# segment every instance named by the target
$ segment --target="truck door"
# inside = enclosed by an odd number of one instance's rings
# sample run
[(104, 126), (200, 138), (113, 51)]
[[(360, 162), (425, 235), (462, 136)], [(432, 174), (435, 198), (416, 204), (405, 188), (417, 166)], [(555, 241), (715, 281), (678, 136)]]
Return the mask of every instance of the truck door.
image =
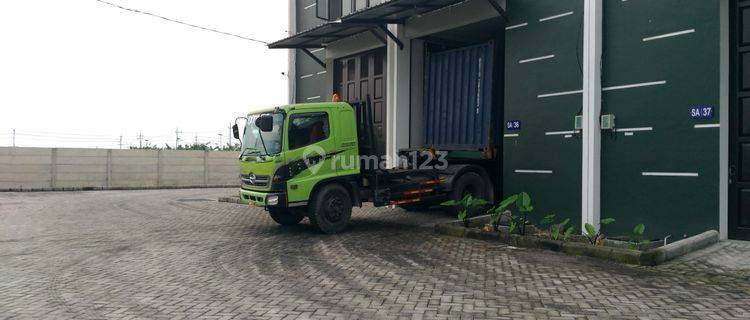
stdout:
[(286, 163), (288, 178), (287, 187), (289, 203), (307, 201), (310, 193), (316, 182), (334, 175), (335, 171), (332, 164), (332, 155), (335, 148), (335, 141), (330, 119), (330, 114), (326, 111), (301, 110), (290, 113), (285, 136)]

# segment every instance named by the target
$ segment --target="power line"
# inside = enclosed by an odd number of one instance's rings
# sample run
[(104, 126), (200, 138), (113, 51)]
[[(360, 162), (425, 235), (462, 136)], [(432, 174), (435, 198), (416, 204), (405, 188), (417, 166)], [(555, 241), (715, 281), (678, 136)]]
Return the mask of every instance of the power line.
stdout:
[(194, 28), (229, 36), (239, 38), (245, 40), (263, 44), (268, 46), (269, 42), (264, 41), (243, 36), (210, 28), (196, 25), (173, 19), (152, 13), (143, 11), (141, 10), (124, 7), (120, 5), (102, 0), (93, 0), (103, 4), (104, 4), (123, 10), (131, 12), (150, 16), (162, 19), (171, 22), (180, 24)]
[(26, 133), (16, 132), (13, 136), (24, 138), (31, 138), (46, 139), (55, 140), (78, 141), (109, 141), (116, 140), (111, 138), (97, 137), (84, 137), (80, 136), (74, 137), (68, 137), (52, 135), (46, 135), (30, 134)]
[(66, 133), (56, 132), (42, 131), (44, 132), (36, 131), (24, 131), (22, 130), (18, 132), (21, 133), (28, 133), (45, 135), (64, 136), (69, 136), (67, 135), (74, 136), (111, 136), (111, 134), (91, 133)]

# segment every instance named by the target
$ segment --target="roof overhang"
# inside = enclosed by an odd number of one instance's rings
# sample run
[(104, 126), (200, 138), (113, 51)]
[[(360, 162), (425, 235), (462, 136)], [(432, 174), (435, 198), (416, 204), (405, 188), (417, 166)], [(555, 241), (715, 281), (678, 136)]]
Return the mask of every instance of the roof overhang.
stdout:
[[(336, 21), (330, 22), (267, 45), (272, 49), (301, 49), (306, 53), (311, 56), (309, 49), (324, 48), (333, 42), (365, 32), (370, 32), (383, 42), (387, 43), (387, 39), (375, 30), (378, 29), (403, 48), (401, 41), (386, 28), (387, 24), (402, 24), (410, 18), (460, 3), (467, 0), (391, 0), (347, 15)], [(496, 0), (484, 0), (491, 4), (501, 16), (505, 17), (505, 11)], [(324, 64), (316, 58), (319, 63)]]
[(402, 24), (410, 18), (456, 4), (466, 1), (467, 0), (392, 0), (346, 15), (340, 19), (345, 23), (363, 23), (386, 24)]
[(304, 31), (290, 37), (269, 44), (268, 47), (272, 49), (282, 49), (289, 48), (308, 49), (323, 48), (332, 42), (367, 31), (375, 26), (368, 24), (363, 24), (345, 23), (341, 21), (337, 21), (327, 23), (311, 29)]

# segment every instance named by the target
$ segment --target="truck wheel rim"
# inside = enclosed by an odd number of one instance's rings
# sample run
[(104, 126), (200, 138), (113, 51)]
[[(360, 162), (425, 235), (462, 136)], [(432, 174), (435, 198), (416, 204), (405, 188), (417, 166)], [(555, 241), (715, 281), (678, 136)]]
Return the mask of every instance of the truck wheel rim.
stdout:
[(335, 222), (340, 220), (343, 214), (344, 208), (342, 201), (339, 197), (333, 196), (327, 201), (326, 216), (329, 221)]

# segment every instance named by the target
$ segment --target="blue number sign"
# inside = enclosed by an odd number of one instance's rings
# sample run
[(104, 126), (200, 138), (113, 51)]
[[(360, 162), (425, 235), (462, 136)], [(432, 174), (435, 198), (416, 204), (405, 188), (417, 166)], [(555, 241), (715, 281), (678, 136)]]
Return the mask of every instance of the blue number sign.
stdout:
[(690, 117), (695, 120), (703, 120), (712, 119), (714, 116), (714, 107), (712, 106), (695, 106), (690, 109)]
[(506, 122), (506, 129), (510, 131), (516, 131), (521, 129), (521, 121), (519, 120), (511, 120)]

